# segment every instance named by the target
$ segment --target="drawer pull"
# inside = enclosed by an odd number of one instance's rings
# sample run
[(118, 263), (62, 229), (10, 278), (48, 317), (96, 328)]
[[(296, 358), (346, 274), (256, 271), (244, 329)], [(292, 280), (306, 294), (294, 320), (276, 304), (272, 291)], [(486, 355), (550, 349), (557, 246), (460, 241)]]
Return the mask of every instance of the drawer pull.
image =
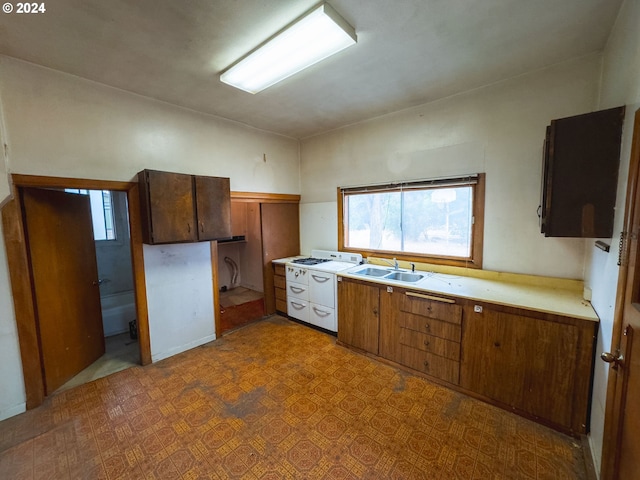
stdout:
[(424, 361), (424, 364), (423, 362), (425, 369), (427, 369), (429, 368), (429, 363), (428, 361)]
[(408, 296), (413, 297), (430, 300), (446, 303), (455, 304), (455, 300), (423, 294), (412, 292), (406, 292), (405, 294)]
[(306, 307), (306, 305), (291, 301), (292, 302), (290, 302), (293, 307), (299, 310), (300, 310)]
[(319, 309), (315, 307), (313, 307), (314, 312), (318, 315), (324, 317), (329, 316), (331, 312), (324, 311)]
[(304, 290), (306, 289), (297, 287), (291, 286), (290, 287), (291, 291), (293, 291), (295, 293), (300, 293), (306, 291)]
[(329, 277), (325, 277), (319, 276), (312, 274), (312, 278), (318, 282), (321, 283), (323, 283), (329, 280), (331, 278)]
[(426, 330), (430, 330), (430, 324), (425, 324), (425, 328)]
[(430, 344), (430, 342), (426, 340), (422, 343), (424, 343), (424, 346), (428, 347)]

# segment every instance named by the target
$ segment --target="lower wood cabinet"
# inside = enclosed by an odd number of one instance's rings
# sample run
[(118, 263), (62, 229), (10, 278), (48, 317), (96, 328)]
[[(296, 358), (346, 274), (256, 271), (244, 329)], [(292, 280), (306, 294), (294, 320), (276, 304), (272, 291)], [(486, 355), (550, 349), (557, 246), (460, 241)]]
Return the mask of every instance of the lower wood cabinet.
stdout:
[(338, 339), (341, 343), (374, 354), (448, 384), (455, 388), (568, 433), (583, 434), (588, 432), (595, 342), (598, 326), (596, 322), (472, 301), (466, 299), (425, 294), (405, 289), (339, 277), (338, 290), (338, 304), (339, 314)]
[(338, 283), (338, 340), (343, 343), (370, 353), (378, 354), (379, 332), (379, 286), (344, 278), (339, 276)]
[(521, 311), (510, 311), (509, 309), (483, 305), (483, 312), (474, 312), (472, 307), (466, 311), (463, 347), (463, 359), (460, 384), (464, 388), (538, 418), (566, 428), (573, 432), (586, 433), (588, 426), (589, 402), (591, 387), (594, 347), (597, 326), (595, 322), (551, 315), (540, 314), (540, 318), (534, 318)]

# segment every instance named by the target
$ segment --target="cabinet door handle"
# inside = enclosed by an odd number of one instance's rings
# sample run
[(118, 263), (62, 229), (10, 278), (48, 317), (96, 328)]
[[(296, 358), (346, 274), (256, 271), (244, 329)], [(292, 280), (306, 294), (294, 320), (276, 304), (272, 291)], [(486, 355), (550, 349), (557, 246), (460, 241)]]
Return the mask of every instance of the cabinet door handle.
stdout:
[(294, 292), (295, 293), (300, 293), (306, 291), (304, 290), (306, 289), (297, 287), (291, 286), (290, 285), (290, 290)]
[(187, 223), (188, 233), (192, 232), (191, 231), (191, 228), (190, 223)]
[(430, 330), (430, 324), (425, 324), (425, 328), (426, 330)]
[(203, 222), (200, 222), (200, 227), (201, 233), (204, 233), (204, 226)]
[(455, 300), (446, 298), (438, 297), (430, 295), (423, 294), (412, 292), (406, 292), (405, 294), (408, 296), (424, 299), (436, 301), (446, 303), (455, 304), (456, 302)]
[(291, 301), (293, 302), (290, 302), (292, 306), (295, 306), (293, 307), (299, 310), (302, 309), (306, 307), (306, 305), (295, 302)]
[(430, 344), (430, 342), (426, 340), (422, 343), (424, 343), (424, 346), (428, 347)]
[(428, 369), (429, 367), (429, 363), (428, 361), (424, 361), (423, 366), (424, 364), (425, 369)]
[(315, 275), (312, 274), (312, 278), (321, 283), (323, 283), (329, 280), (331, 278), (327, 277), (323, 277)]
[(377, 316), (378, 312), (377, 308), (374, 308), (372, 312), (375, 316), (376, 314)]

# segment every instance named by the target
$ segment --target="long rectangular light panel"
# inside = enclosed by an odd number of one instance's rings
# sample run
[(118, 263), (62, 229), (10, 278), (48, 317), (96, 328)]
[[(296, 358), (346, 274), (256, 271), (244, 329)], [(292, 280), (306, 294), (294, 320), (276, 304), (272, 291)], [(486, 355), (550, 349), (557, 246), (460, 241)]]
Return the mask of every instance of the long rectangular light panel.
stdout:
[(220, 75), (220, 81), (254, 94), (356, 43), (357, 39), (354, 29), (327, 4), (322, 4), (301, 17)]

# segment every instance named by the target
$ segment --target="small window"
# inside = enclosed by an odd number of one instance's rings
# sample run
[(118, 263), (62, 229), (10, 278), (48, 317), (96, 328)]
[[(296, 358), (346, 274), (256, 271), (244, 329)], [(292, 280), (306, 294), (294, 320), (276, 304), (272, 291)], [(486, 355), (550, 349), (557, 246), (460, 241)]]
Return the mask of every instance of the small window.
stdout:
[(392, 256), (402, 260), (468, 266), (481, 268), (484, 207), (484, 173), (465, 177), (414, 181), (356, 187), (339, 188), (339, 250), (359, 252), (365, 256)]
[(89, 195), (90, 199), (92, 217), (94, 234), (94, 239), (98, 241), (103, 240), (116, 240), (116, 234), (114, 218), (113, 205), (111, 192), (107, 190), (64, 189), (67, 193), (71, 193)]

